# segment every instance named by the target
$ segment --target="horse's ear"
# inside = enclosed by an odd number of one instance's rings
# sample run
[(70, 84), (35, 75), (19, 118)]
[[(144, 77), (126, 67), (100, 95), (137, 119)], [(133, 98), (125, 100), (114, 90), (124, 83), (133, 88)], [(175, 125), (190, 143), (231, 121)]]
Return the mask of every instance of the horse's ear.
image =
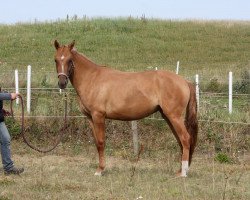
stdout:
[(72, 50), (75, 44), (75, 40), (73, 40), (71, 44), (68, 45), (68, 47), (70, 48), (70, 52)]
[(57, 50), (60, 46), (59, 42), (56, 40), (55, 39), (54, 44), (54, 45)]

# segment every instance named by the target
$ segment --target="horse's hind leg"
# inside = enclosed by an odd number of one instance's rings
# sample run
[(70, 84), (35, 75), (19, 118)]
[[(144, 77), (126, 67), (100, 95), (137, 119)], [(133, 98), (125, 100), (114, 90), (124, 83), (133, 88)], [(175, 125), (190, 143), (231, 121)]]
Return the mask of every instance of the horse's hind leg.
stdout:
[(187, 175), (188, 168), (189, 164), (188, 165), (189, 160), (190, 146), (191, 139), (189, 134), (185, 126), (184, 121), (181, 116), (179, 117), (174, 116), (172, 115), (173, 116), (168, 116), (168, 118), (174, 130), (174, 133), (177, 138), (177, 141), (181, 144), (182, 148), (181, 147), (182, 152), (182, 156), (181, 171), (180, 175), (184, 177), (188, 176)]
[(98, 167), (96, 172), (94, 174), (99, 176), (103, 174), (102, 173), (105, 167), (105, 158), (104, 154), (105, 142), (105, 120), (104, 116), (100, 113), (99, 112), (95, 112), (92, 116), (92, 121), (91, 119), (90, 123), (93, 129), (93, 133), (95, 138), (96, 146), (98, 151), (99, 157), (99, 167)]

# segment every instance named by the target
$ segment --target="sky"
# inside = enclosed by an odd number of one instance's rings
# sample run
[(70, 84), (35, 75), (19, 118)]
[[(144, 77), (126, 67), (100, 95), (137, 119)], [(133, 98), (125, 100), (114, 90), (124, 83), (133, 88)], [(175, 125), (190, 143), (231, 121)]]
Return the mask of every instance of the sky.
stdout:
[(0, 0), (0, 24), (13, 24), (21, 22), (27, 23), (38, 21), (42, 22), (45, 21), (55, 21), (59, 19), (66, 19), (66, 15), (72, 16), (77, 15), (80, 19), (84, 16), (89, 18), (104, 17), (108, 18), (123, 17), (132, 17), (139, 18), (144, 15), (146, 18), (169, 19), (173, 19), (184, 20), (188, 19), (207, 20), (250, 20), (250, 0)]

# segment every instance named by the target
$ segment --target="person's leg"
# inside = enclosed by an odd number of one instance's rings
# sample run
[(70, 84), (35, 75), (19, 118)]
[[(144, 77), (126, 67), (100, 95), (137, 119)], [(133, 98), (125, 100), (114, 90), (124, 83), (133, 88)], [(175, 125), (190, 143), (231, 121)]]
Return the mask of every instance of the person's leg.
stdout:
[(10, 143), (10, 136), (6, 126), (4, 122), (1, 122), (0, 125), (0, 138), (1, 150), (2, 162), (4, 170), (5, 171), (9, 171), (13, 168), (14, 164), (11, 158)]

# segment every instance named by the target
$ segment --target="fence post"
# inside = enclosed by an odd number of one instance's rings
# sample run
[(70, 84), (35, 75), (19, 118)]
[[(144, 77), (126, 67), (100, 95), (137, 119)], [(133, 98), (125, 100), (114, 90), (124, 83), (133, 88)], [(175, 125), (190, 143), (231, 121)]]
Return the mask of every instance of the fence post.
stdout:
[(199, 76), (197, 73), (195, 76), (196, 90), (196, 95), (197, 107), (198, 112), (199, 110)]
[(27, 70), (27, 112), (30, 113), (31, 97), (31, 67), (32, 66), (28, 65)]
[[(19, 93), (19, 84), (18, 75), (18, 71), (16, 68), (15, 73), (15, 92), (18, 93)], [(18, 106), (19, 102), (19, 98), (16, 99), (16, 103)]]
[(232, 96), (233, 90), (232, 92), (233, 78), (231, 70), (229, 73), (229, 114), (233, 113), (232, 112)]
[(138, 155), (138, 149), (139, 151), (138, 144), (138, 132), (137, 125), (137, 121), (132, 121), (131, 124), (132, 128), (133, 140), (134, 154), (137, 155)]
[(179, 74), (179, 61), (177, 61), (176, 72), (176, 74)]

